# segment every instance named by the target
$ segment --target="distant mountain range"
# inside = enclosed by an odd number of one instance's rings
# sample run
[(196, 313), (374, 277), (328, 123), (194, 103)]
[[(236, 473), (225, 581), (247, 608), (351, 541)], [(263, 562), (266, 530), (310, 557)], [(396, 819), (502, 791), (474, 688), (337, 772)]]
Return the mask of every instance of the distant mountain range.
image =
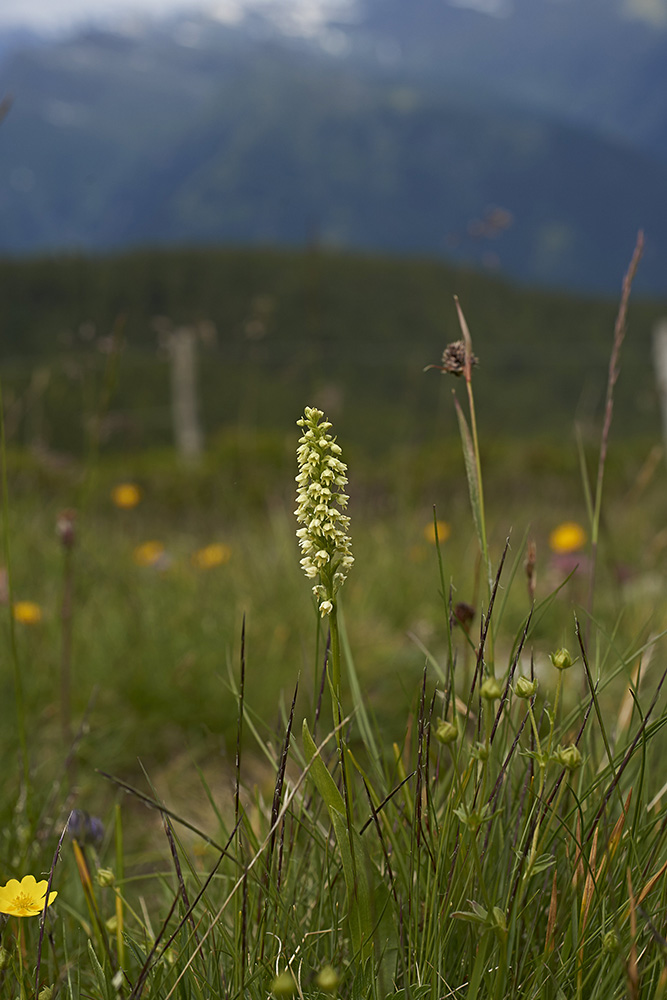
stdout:
[(617, 293), (639, 227), (646, 229), (646, 253), (636, 284), (642, 292), (667, 296), (667, 0), (321, 0), (220, 0), (211, 8), (158, 20), (126, 20), (52, 40), (13, 36), (0, 47), (0, 95), (12, 93), (15, 104), (0, 128), (0, 253), (98, 252), (140, 245), (191, 244), (308, 244), (413, 255), (436, 255), (500, 271), (523, 282), (595, 292)]

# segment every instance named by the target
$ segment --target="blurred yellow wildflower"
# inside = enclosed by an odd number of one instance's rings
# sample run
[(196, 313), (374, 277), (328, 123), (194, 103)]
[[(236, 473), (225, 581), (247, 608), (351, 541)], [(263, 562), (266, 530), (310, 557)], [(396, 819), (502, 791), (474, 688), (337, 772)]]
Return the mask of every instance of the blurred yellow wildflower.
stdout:
[(131, 509), (137, 506), (143, 497), (140, 489), (136, 484), (130, 483), (120, 483), (114, 487), (111, 493), (111, 499), (115, 506), (122, 509)]
[(212, 543), (196, 551), (192, 556), (192, 563), (198, 569), (206, 570), (227, 563), (231, 557), (231, 549), (228, 545), (220, 543)]
[(30, 601), (18, 601), (13, 604), (13, 616), (16, 621), (28, 625), (34, 625), (39, 623), (42, 618), (42, 611), (40, 606), (34, 602)]
[[(447, 541), (451, 534), (451, 526), (447, 521), (437, 520), (437, 538), (440, 543)], [(426, 540), (432, 544), (436, 544), (436, 534), (434, 522), (430, 521), (426, 526), (423, 533)]]
[(151, 540), (143, 543), (136, 547), (133, 552), (133, 558), (135, 563), (140, 566), (155, 566), (163, 561), (165, 556), (165, 551), (164, 546), (160, 541)]
[[(44, 909), (48, 884), (47, 880), (37, 881), (33, 875), (25, 875), (20, 882), (15, 879), (10, 879), (5, 886), (0, 887), (0, 913), (21, 917), (39, 915)], [(48, 905), (50, 906), (57, 895), (57, 891), (49, 892)]]
[(578, 551), (586, 544), (587, 538), (586, 532), (581, 525), (576, 522), (568, 521), (560, 524), (550, 533), (549, 540), (549, 545), (552, 551), (556, 553), (568, 553)]

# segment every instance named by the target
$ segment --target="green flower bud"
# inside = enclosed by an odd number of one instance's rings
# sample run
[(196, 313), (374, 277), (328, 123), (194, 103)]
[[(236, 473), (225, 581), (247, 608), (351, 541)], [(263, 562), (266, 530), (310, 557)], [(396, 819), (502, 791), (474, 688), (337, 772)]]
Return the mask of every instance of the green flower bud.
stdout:
[(323, 991), (331, 994), (335, 993), (340, 982), (340, 977), (337, 971), (329, 964), (322, 968), (318, 974), (316, 981), (318, 987)]
[(517, 697), (524, 699), (530, 699), (536, 694), (538, 685), (536, 680), (530, 680), (526, 677), (520, 676), (517, 681), (514, 689)]
[(296, 991), (296, 984), (292, 975), (288, 970), (285, 970), (273, 980), (271, 987), (271, 991), (276, 998), (290, 997), (294, 995)]
[(565, 648), (561, 648), (551, 654), (550, 655), (551, 662), (556, 669), (561, 670), (565, 670), (571, 667), (574, 662), (569, 651)]
[(462, 806), (453, 811), (459, 819), (472, 833), (476, 833), (479, 828), (485, 820), (484, 810), (469, 810), (466, 806)]
[(489, 701), (493, 701), (498, 699), (501, 697), (502, 691), (501, 685), (495, 677), (487, 677), (483, 682), (481, 686), (480, 693), (482, 698)]
[(617, 932), (615, 930), (611, 930), (603, 935), (602, 942), (603, 951), (609, 955), (613, 955), (617, 953), (619, 949), (619, 940)]
[(53, 993), (53, 986), (44, 986), (40, 991), (38, 995), (38, 1000), (51, 1000)]
[(10, 952), (6, 949), (4, 947), (0, 947), (0, 972), (7, 968), (10, 962), (11, 958)]
[(104, 887), (112, 887), (115, 883), (115, 876), (112, 869), (100, 868), (97, 873), (97, 881), (99, 886)]
[(487, 761), (489, 756), (489, 748), (483, 743), (479, 742), (475, 744), (472, 750), (472, 756), (481, 762)]
[(577, 770), (583, 764), (583, 758), (578, 748), (573, 744), (563, 748), (559, 746), (554, 755), (554, 759), (562, 766), (571, 771)]
[(453, 744), (458, 738), (458, 728), (456, 724), (440, 719), (439, 718), (435, 731), (435, 736), (438, 741), (444, 745)]
[(506, 916), (503, 910), (498, 907), (494, 906), (492, 912), (492, 919), (491, 923), (504, 934), (507, 932), (507, 927)]

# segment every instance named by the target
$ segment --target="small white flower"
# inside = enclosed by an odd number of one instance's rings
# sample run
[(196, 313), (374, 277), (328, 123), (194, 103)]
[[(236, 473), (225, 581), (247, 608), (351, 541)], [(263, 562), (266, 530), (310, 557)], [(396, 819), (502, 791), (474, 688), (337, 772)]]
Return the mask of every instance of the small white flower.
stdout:
[(304, 429), (297, 448), (298, 476), (296, 520), (302, 525), (296, 533), (302, 553), (301, 565), (308, 579), (319, 578), (319, 583), (312, 587), (322, 616), (330, 614), (334, 606), (333, 600), (354, 561), (350, 548), (348, 532), (350, 517), (341, 512), (347, 507), (348, 496), (340, 490), (347, 484), (345, 463), (339, 458), (343, 451), (328, 432), (332, 425), (317, 408), (306, 407), (303, 418), (296, 423)]

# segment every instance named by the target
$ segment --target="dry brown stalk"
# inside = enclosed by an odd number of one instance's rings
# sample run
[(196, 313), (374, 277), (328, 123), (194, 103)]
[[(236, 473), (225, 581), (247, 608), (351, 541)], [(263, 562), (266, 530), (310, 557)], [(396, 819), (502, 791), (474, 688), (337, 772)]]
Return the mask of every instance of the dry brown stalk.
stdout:
[(609, 365), (604, 418), (598, 463), (591, 543), (591, 560), (588, 601), (589, 624), (592, 616), (600, 514), (603, 482), (613, 413), (614, 390), (620, 371), (620, 352), (625, 336), (628, 305), (633, 281), (643, 252), (644, 242), (644, 235), (642, 229), (638, 233), (633, 255), (623, 281), (621, 298), (615, 324), (612, 348)]
[(554, 871), (549, 909), (546, 935), (545, 942), (545, 953), (553, 951), (554, 945), (555, 928), (557, 916), (557, 873), (555, 868)]

